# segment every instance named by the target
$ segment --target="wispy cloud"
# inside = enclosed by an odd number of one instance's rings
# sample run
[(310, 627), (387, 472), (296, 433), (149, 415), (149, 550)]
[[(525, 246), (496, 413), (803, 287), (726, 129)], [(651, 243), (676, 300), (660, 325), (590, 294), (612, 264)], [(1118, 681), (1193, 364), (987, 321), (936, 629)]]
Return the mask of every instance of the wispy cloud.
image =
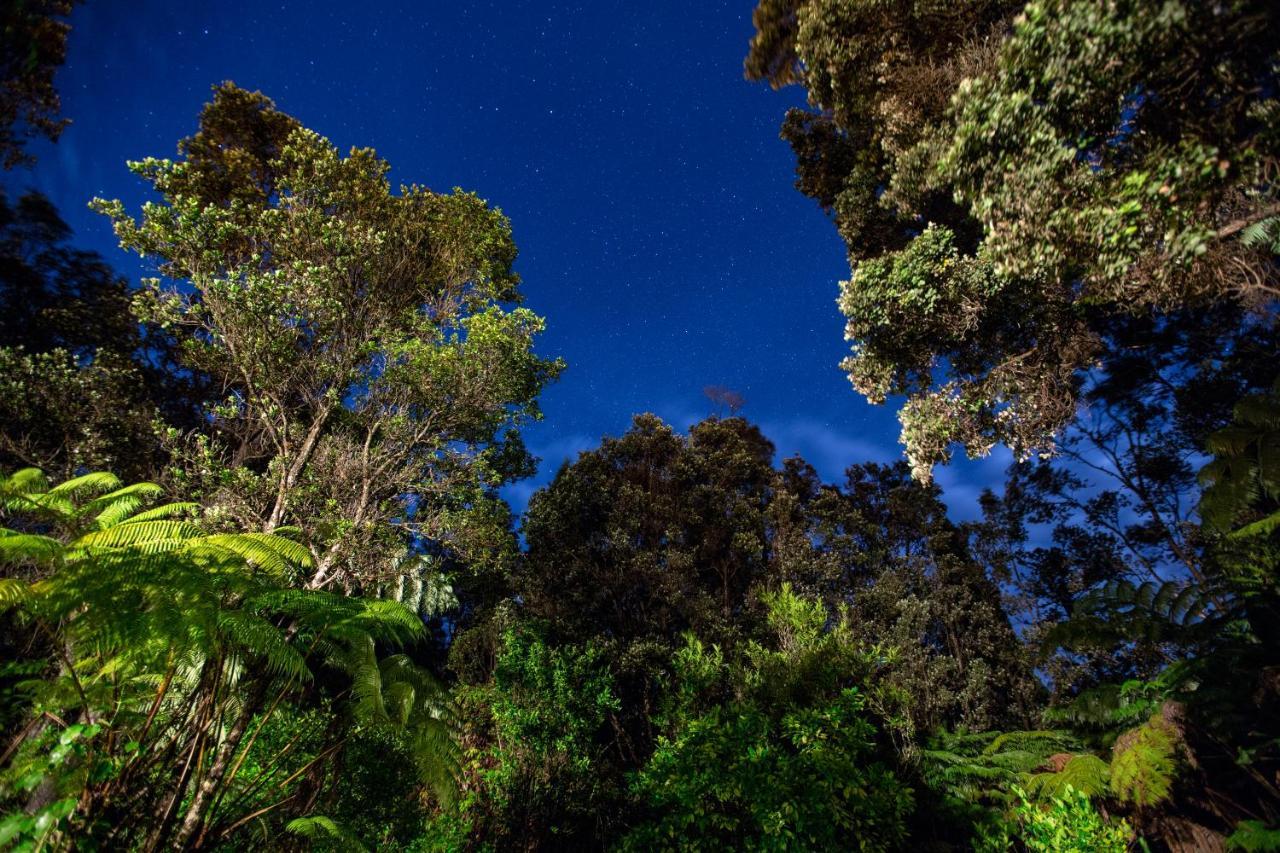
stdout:
[(898, 458), (899, 450), (895, 444), (859, 437), (850, 429), (837, 429), (813, 419), (800, 418), (787, 421), (762, 423), (760, 427), (777, 448), (779, 461), (798, 453), (813, 465), (823, 479), (829, 482), (843, 481), (845, 469), (850, 465), (867, 462), (890, 462)]

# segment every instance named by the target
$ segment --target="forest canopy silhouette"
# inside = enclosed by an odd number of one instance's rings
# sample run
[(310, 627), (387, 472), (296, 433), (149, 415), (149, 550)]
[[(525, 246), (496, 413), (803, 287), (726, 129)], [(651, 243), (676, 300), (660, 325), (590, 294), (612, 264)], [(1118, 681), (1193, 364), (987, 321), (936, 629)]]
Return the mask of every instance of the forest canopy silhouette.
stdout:
[[(819, 207), (847, 253), (848, 279), (830, 283), (850, 347), (842, 365), (855, 393), (898, 414), (900, 459), (846, 458), (835, 482), (751, 420), (751, 389), (701, 386), (713, 413), (684, 428), (645, 411), (563, 463), (518, 512), (508, 490), (539, 471), (526, 437), (562, 373), (592, 369), (547, 351), (548, 318), (526, 304), (514, 225), (479, 186), (436, 191), (429, 173), (395, 184), (390, 163), (369, 146), (343, 149), (260, 91), (217, 80), (186, 136), (122, 164), (147, 195), (141, 206), (76, 188), (127, 254), (86, 250), (47, 194), (18, 185), (41, 169), (67, 123), (56, 84), (82, 12), (75, 1), (23, 0), (0, 17), (0, 670), (0, 850), (1280, 850), (1280, 6), (1267, 1), (758, 0), (742, 86), (796, 87), (806, 101), (777, 117), (795, 160), (795, 189)], [(1003, 448), (1012, 460), (998, 482), (971, 483), (977, 504), (958, 514), (935, 474), (959, 452), (978, 459)]]

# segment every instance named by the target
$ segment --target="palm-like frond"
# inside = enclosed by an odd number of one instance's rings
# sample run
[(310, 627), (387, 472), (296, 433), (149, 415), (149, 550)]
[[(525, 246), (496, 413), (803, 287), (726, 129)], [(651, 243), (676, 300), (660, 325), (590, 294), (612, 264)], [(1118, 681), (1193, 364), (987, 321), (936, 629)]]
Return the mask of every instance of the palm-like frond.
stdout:
[[(210, 535), (185, 517), (197, 509), (189, 502), (142, 508), (159, 493), (153, 485), (121, 486), (113, 476), (81, 476), (54, 495), (38, 472), (28, 471), (0, 480), (6, 522), (18, 529), (0, 528), (0, 567), (37, 566), (33, 579), (0, 578), (0, 610), (16, 609), (50, 627), (65, 666), (28, 685), (35, 708), (58, 715), (87, 714), (111, 723), (113, 745), (146, 740), (134, 748), (140, 762), (148, 749), (183, 750), (202, 729), (193, 722), (196, 709), (209, 708), (224, 733), (243, 712), (260, 713), (263, 696), (284, 695), (312, 677), (312, 668), (320, 659), (338, 663), (351, 675), (358, 718), (401, 728), (414, 749), (421, 779), (443, 799), (449, 798), (458, 755), (448, 734), (454, 725), (447, 693), (428, 675), (397, 655), (379, 662), (375, 642), (401, 643), (421, 637), (424, 627), (417, 615), (398, 602), (360, 599), (291, 587), (312, 560), (307, 548), (290, 537), (257, 533)], [(304, 826), (337, 839), (320, 818)], [(127, 774), (130, 756), (112, 755)]]
[(990, 795), (997, 795), (1043, 765), (1050, 756), (1077, 747), (1076, 741), (1067, 733), (1053, 730), (971, 733), (939, 732), (928, 741), (920, 753), (922, 775), (930, 785), (965, 800), (975, 801)]
[(253, 533), (219, 534), (202, 537), (201, 547), (223, 549), (241, 558), (247, 563), (282, 580), (291, 580), (299, 568), (308, 568), (311, 564), (311, 556), (305, 547), (291, 540), (269, 534)]
[(325, 816), (315, 815), (291, 820), (286, 826), (287, 832), (310, 840), (319, 850), (328, 847), (344, 851), (354, 851), (354, 853), (363, 853), (368, 850), (357, 837), (339, 823)]
[(0, 563), (46, 565), (52, 563), (62, 552), (63, 546), (60, 541), (52, 537), (37, 534), (23, 533), (0, 528)]
[(193, 540), (201, 537), (203, 531), (198, 525), (188, 522), (164, 520), (119, 524), (105, 529), (89, 531), (69, 544), (71, 548), (88, 550), (129, 548), (146, 550), (150, 546), (169, 544), (176, 541)]
[(1122, 736), (1115, 744), (1110, 770), (1110, 787), (1113, 794), (1120, 799), (1140, 807), (1148, 807), (1168, 798), (1178, 770), (1178, 752), (1180, 737), (1177, 729), (1160, 714), (1155, 714), (1144, 724)]
[(132, 515), (123, 521), (130, 523), (170, 519), (176, 516), (193, 514), (200, 509), (200, 504), (192, 502), (171, 502), (142, 511)]
[(118, 477), (108, 472), (93, 472), (69, 479), (48, 490), (49, 494), (70, 499), (75, 499), (86, 493), (105, 493), (121, 488), (122, 484)]
[(428, 671), (416, 666), (406, 655), (393, 655), (378, 661), (372, 639), (353, 645), (345, 658), (352, 681), (351, 712), (359, 724), (393, 727), (407, 733), (420, 781), (443, 803), (452, 804), (456, 797), (461, 753), (457, 743), (456, 710), (446, 689)]
[(11, 578), (0, 578), (0, 613), (10, 608), (23, 603), (29, 598), (30, 594), (27, 584), (19, 580)]
[(1032, 773), (1025, 780), (1026, 790), (1038, 799), (1047, 800), (1064, 795), (1069, 787), (1091, 798), (1107, 793), (1110, 774), (1109, 765), (1096, 755), (1084, 753), (1069, 756), (1060, 770)]

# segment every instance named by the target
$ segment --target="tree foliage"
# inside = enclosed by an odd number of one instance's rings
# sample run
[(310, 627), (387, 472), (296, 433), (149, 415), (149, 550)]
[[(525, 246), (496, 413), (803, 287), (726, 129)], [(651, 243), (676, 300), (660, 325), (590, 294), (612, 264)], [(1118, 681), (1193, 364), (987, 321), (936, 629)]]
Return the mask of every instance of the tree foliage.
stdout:
[(387, 180), (388, 165), (370, 149), (355, 149), (345, 158), (326, 140), (276, 110), (267, 98), (224, 83), (202, 115), (200, 132), (180, 145), (183, 160), (143, 159), (130, 167), (162, 196), (134, 220), (119, 202), (94, 202), (113, 222), (124, 247), (156, 261), (165, 279), (150, 280), (134, 304), (140, 318), (178, 336), (183, 367), (211, 377), (226, 395), (209, 409), (212, 435), (169, 436), (185, 484), (229, 522), (269, 532), (284, 524), (299, 526), (315, 561), (307, 586), (360, 589), (381, 579), (403, 553), (407, 533), (460, 552), (484, 551), (506, 522), (494, 509), (496, 487), (529, 473), (529, 458), (514, 427), (539, 415), (535, 397), (561, 366), (531, 352), (543, 320), (525, 309), (508, 307), (519, 299), (508, 220), (473, 194), (404, 187), (396, 195)]
[(798, 187), (833, 213), (854, 265), (839, 298), (854, 352), (844, 365), (856, 389), (875, 403), (903, 393), (902, 438), (917, 476), (922, 477), (958, 443), (977, 456), (1004, 442), (1022, 456), (1052, 448), (1052, 439), (1077, 413), (1079, 375), (1107, 354), (1104, 327), (1113, 316), (1221, 304), (1246, 304), (1273, 313), (1276, 134), (1276, 11), (1270, 3), (1058, 2), (871, 3), (837, 0), (769, 0), (760, 4), (746, 74), (779, 85), (804, 85), (813, 111), (792, 110), (782, 128), (798, 156)]
[(6, 4), (0, 14), (0, 163), (6, 169), (33, 162), (34, 158), (25, 148), (28, 139), (42, 136), (56, 141), (69, 120), (60, 116), (60, 97), (53, 83), (54, 76), (65, 60), (67, 36), (70, 28), (65, 19), (71, 12), (77, 0), (16, 0)]

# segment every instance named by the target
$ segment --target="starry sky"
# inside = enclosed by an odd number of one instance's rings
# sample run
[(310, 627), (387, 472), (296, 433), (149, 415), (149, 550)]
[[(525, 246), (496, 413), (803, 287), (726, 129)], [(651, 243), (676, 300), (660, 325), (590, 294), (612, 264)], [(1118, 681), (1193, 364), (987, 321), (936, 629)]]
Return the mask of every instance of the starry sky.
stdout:
[[(747, 399), (741, 414), (759, 423), (783, 457), (799, 452), (830, 481), (855, 461), (890, 461), (899, 455), (895, 409), (866, 405), (837, 366), (847, 351), (835, 295), (849, 271), (842, 245), (824, 213), (794, 189), (794, 160), (777, 131), (787, 108), (804, 104), (798, 87), (778, 92), (743, 79), (742, 64), (751, 34), (751, 0), (435, 2), (221, 0), (217, 3), (175, 3), (170, 0), (90, 0), (73, 12), (67, 62), (56, 79), (71, 124), (58, 144), (35, 144), (38, 166), (5, 177), (12, 192), (33, 186), (51, 196), (75, 231), (75, 245), (99, 251), (130, 279), (145, 274), (140, 262), (118, 249), (107, 222), (85, 207), (91, 197), (121, 198), (132, 211), (147, 199), (144, 188), (125, 168), (125, 160), (176, 154), (176, 141), (191, 133), (212, 85), (225, 79), (268, 94), (282, 108), (341, 147), (372, 146), (392, 164), (392, 181), (475, 191), (512, 218), (527, 306), (549, 320), (538, 349), (568, 361), (566, 373), (542, 396), (545, 420), (526, 430), (526, 442), (542, 460), (538, 476), (504, 492), (517, 512), (566, 459), (626, 430), (634, 413), (650, 411), (682, 430), (714, 410), (702, 388), (724, 385)], [(957, 464), (937, 472), (954, 517), (972, 518), (980, 485), (997, 480), (1008, 458), (999, 454), (983, 462)]]

